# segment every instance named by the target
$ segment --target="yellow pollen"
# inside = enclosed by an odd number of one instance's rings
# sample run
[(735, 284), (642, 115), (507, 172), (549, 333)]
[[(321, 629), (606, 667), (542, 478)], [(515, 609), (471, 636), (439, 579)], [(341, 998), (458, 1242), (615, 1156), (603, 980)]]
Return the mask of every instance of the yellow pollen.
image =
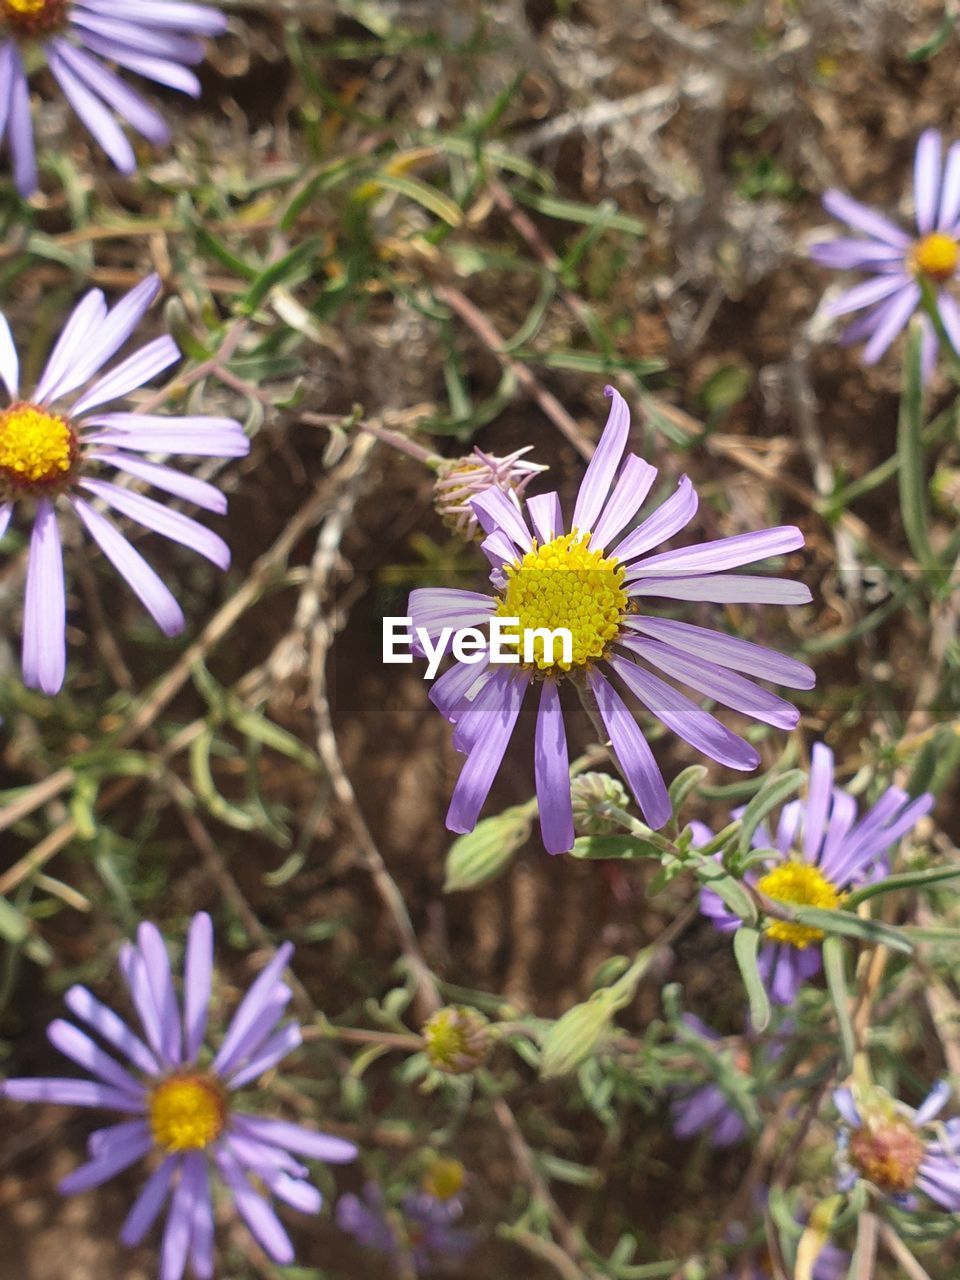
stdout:
[(204, 1149), (217, 1139), (224, 1129), (226, 1107), (225, 1096), (218, 1082), (212, 1078), (198, 1075), (171, 1076), (159, 1084), (151, 1093), (148, 1104), (148, 1120), (154, 1140), (159, 1148), (167, 1152), (191, 1151)]
[(421, 1186), (426, 1193), (440, 1200), (450, 1200), (460, 1192), (465, 1179), (465, 1168), (459, 1161), (452, 1159), (438, 1158), (428, 1169), (423, 1176)]
[(43, 12), (46, 6), (47, 0), (3, 0), (3, 7), (13, 13), (32, 16)]
[(941, 232), (934, 232), (924, 237), (913, 246), (910, 257), (914, 272), (924, 275), (935, 281), (942, 282), (952, 278), (960, 261), (960, 246), (954, 238)]
[(572, 638), (571, 663), (563, 662), (563, 649), (558, 637), (551, 657), (543, 637), (534, 637), (535, 664), (540, 670), (571, 669), (599, 659), (618, 634), (630, 601), (622, 586), (625, 570), (616, 559), (588, 549), (589, 535), (574, 531), (533, 548), (517, 563), (506, 568), (508, 578), (505, 593), (496, 611), (499, 617), (518, 617), (522, 648), (525, 631), (569, 629)]
[(27, 403), (20, 403), (0, 413), (0, 474), (15, 486), (45, 485), (57, 481), (70, 471), (75, 455), (75, 436), (68, 422), (63, 418)]
[(71, 0), (0, 0), (0, 15), (10, 26), (14, 35), (29, 37), (48, 33), (64, 26), (66, 22)]
[[(766, 896), (786, 904), (830, 910), (837, 910), (845, 897), (815, 866), (791, 859), (772, 869), (757, 882), (757, 888)], [(824, 937), (823, 931), (812, 927), (775, 919), (766, 925), (765, 932), (769, 939), (803, 949)]]

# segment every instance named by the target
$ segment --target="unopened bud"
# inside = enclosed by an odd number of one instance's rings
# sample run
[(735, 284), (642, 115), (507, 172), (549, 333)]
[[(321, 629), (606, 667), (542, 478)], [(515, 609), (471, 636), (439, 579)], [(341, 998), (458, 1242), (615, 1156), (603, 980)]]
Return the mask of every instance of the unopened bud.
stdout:
[(434, 506), (446, 526), (466, 541), (474, 540), (480, 533), (479, 525), (470, 501), (492, 486), (519, 500), (532, 477), (549, 468), (523, 459), (523, 455), (529, 452), (532, 446), (527, 446), (501, 458), (475, 448), (470, 454), (456, 459), (445, 460), (441, 463), (434, 489)]
[(444, 891), (451, 892), (477, 888), (495, 879), (506, 867), (515, 853), (529, 838), (532, 819), (528, 806), (514, 806), (498, 815), (479, 821), (472, 832), (458, 838), (450, 848), (446, 861)]
[(481, 1066), (488, 1055), (491, 1045), (488, 1020), (479, 1012), (464, 1006), (448, 1006), (433, 1014), (422, 1029), (427, 1058), (435, 1069), (448, 1074), (465, 1074)]
[(553, 1025), (544, 1037), (541, 1065), (541, 1078), (550, 1078), (568, 1074), (577, 1069), (603, 1041), (611, 1027), (614, 1014), (619, 1005), (611, 990), (607, 988), (595, 993), (589, 1000), (570, 1009)]
[(577, 836), (600, 836), (616, 834), (623, 830), (623, 822), (613, 815), (613, 811), (626, 809), (630, 802), (625, 788), (619, 779), (607, 774), (596, 772), (586, 772), (574, 778), (571, 783), (571, 792), (574, 827)]

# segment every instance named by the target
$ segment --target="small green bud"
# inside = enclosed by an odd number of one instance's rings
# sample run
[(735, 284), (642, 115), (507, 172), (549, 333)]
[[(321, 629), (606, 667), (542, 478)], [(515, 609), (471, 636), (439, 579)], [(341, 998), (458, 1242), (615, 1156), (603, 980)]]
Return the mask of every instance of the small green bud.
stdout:
[(542, 1043), (541, 1077), (546, 1079), (569, 1074), (582, 1064), (605, 1038), (612, 1026), (613, 1015), (621, 1003), (609, 988), (595, 993), (589, 1000), (568, 1010), (547, 1032)]
[(506, 867), (516, 851), (526, 842), (530, 833), (532, 816), (529, 806), (517, 806), (506, 810), (502, 814), (480, 821), (472, 832), (458, 838), (451, 847), (447, 857), (444, 892), (453, 892), (480, 887), (495, 879)]
[(427, 1058), (435, 1069), (448, 1074), (465, 1074), (481, 1066), (489, 1054), (491, 1043), (488, 1020), (480, 1012), (464, 1006), (448, 1006), (432, 1015), (422, 1029)]
[(628, 808), (630, 800), (625, 788), (619, 779), (607, 774), (596, 772), (586, 772), (571, 780), (571, 787), (574, 827), (577, 836), (600, 836), (617, 834), (623, 830), (623, 823), (610, 812), (614, 810), (624, 810)]

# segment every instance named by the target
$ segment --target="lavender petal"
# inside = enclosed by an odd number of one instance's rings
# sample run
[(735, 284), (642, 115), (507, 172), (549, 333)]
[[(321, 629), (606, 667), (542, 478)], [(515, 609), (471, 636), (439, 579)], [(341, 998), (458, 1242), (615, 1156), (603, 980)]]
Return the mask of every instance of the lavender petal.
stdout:
[(485, 730), (481, 739), (474, 744), (461, 771), (452, 795), (446, 819), (447, 829), (462, 834), (473, 830), (502, 761), (517, 720), (530, 679), (529, 674), (506, 668), (507, 677), (498, 687), (499, 696), (485, 713), (484, 722)]
[(50, 695), (56, 694), (63, 684), (66, 661), (65, 628), (65, 590), (62, 553), (56, 514), (49, 499), (41, 499), (37, 507), (31, 539), (25, 594), (22, 651), (23, 683)]
[(19, 359), (10, 328), (5, 316), (0, 313), (0, 376), (12, 400), (17, 400), (19, 392)]
[(613, 549), (613, 553), (620, 562), (632, 560), (664, 542), (681, 530), (692, 520), (698, 508), (698, 496), (689, 478), (683, 475), (679, 480), (677, 490), (648, 518)]
[(136, 159), (131, 145), (123, 131), (102, 101), (96, 96), (70, 67), (56, 47), (55, 41), (47, 46), (47, 61), (51, 72), (79, 118), (106, 153), (117, 169), (126, 174), (134, 172), (136, 168)]
[(574, 833), (567, 739), (558, 688), (555, 680), (547, 679), (542, 684), (536, 728), (534, 759), (537, 797), (542, 837), (547, 852), (553, 854), (567, 852), (574, 846)]
[(662, 827), (671, 815), (671, 805), (662, 776), (643, 734), (622, 700), (607, 680), (594, 668), (588, 668), (587, 680), (590, 691), (596, 700), (602, 721), (629, 787), (641, 810), (648, 825), (655, 829)]
[(181, 354), (175, 342), (168, 334), (149, 343), (122, 362), (109, 373), (92, 385), (72, 406), (72, 416), (79, 417), (95, 406), (117, 399), (142, 386), (150, 379), (179, 359)]
[(902, 249), (909, 247), (909, 236), (889, 220), (866, 206), (837, 190), (827, 190), (822, 201), (824, 208), (840, 221), (890, 245)]
[(219, 489), (205, 481), (161, 464), (126, 457), (123, 453), (94, 448), (87, 451), (87, 457), (118, 469), (157, 488), (219, 515), (225, 515), (228, 507), (226, 496)]
[(594, 525), (589, 544), (591, 549), (603, 550), (617, 537), (638, 512), (649, 493), (658, 473), (657, 469), (631, 453), (626, 459), (615, 487)]
[(177, 512), (150, 498), (106, 481), (87, 478), (80, 482), (83, 488), (98, 497), (112, 508), (168, 539), (183, 545), (208, 559), (218, 568), (225, 571), (230, 565), (230, 548), (220, 536), (182, 513)]
[(630, 414), (626, 401), (614, 387), (606, 386), (603, 393), (611, 399), (609, 415), (599, 442), (581, 482), (572, 518), (572, 528), (582, 534), (592, 530), (613, 483), (627, 444), (630, 428)]
[(914, 171), (914, 196), (917, 227), (924, 236), (934, 230), (939, 202), (941, 170), (941, 136), (935, 129), (928, 129), (921, 135), (916, 149)]

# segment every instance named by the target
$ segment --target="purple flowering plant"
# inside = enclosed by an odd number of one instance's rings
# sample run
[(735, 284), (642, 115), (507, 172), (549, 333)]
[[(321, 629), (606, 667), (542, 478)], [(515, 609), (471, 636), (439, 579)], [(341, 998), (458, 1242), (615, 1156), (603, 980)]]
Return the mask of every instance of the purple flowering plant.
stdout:
[(294, 950), (289, 943), (280, 947), (241, 1001), (215, 1050), (206, 1041), (214, 959), (213, 925), (207, 913), (198, 913), (191, 922), (185, 952), (182, 992), (178, 997), (164, 940), (152, 923), (140, 924), (136, 943), (124, 943), (118, 956), (119, 970), (140, 1026), (136, 1030), (84, 986), (71, 986), (64, 999), (68, 1009), (89, 1031), (58, 1017), (46, 1032), (52, 1045), (85, 1073), (86, 1077), (10, 1078), (0, 1084), (0, 1094), (15, 1102), (89, 1108), (117, 1113), (124, 1118), (92, 1133), (88, 1140), (89, 1159), (60, 1182), (63, 1195), (86, 1193), (147, 1159), (151, 1169), (121, 1228), (120, 1239), (127, 1247), (141, 1243), (164, 1212), (159, 1280), (180, 1280), (188, 1268), (195, 1280), (209, 1280), (214, 1274), (213, 1182), (218, 1180), (255, 1239), (274, 1262), (284, 1266), (294, 1262), (294, 1246), (270, 1202), (272, 1198), (309, 1215), (320, 1211), (321, 1193), (311, 1184), (305, 1159), (337, 1163), (353, 1161), (358, 1149), (346, 1140), (236, 1106), (236, 1093), (254, 1084), (303, 1042), (299, 1025), (283, 1021), (292, 991), (281, 978)]

